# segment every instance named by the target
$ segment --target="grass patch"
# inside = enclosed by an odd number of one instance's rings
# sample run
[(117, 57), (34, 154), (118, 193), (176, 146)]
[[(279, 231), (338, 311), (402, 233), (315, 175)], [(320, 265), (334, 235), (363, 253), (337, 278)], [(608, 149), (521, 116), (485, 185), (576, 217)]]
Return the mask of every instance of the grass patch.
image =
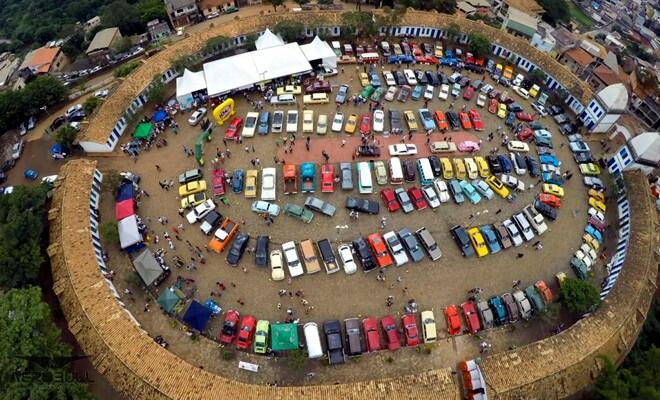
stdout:
[(570, 0), (566, 0), (566, 1), (571, 18), (573, 20), (580, 25), (583, 31), (587, 28), (591, 28), (594, 24), (592, 20), (580, 9)]

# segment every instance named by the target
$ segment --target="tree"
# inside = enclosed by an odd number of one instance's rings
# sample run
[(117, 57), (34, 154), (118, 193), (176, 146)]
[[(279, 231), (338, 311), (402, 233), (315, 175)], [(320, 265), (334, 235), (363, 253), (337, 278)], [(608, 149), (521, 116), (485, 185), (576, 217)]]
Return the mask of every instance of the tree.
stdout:
[(594, 389), (593, 399), (598, 400), (643, 399), (656, 399), (660, 398), (660, 349), (653, 347), (644, 353), (638, 364), (634, 365), (629, 368), (622, 367), (618, 371), (610, 359), (602, 356), (600, 361), (604, 363)]
[(132, 45), (131, 41), (129, 37), (122, 37), (113, 44), (111, 48), (112, 52), (116, 54), (117, 53), (121, 53), (125, 52), (130, 49)]
[(102, 224), (100, 228), (101, 237), (104, 245), (116, 245), (120, 243), (120, 240), (118, 230), (118, 226), (116, 221), (109, 221)]
[(460, 27), (459, 25), (455, 23), (451, 23), (447, 28), (446, 33), (447, 38), (451, 40), (457, 40), (460, 34)]
[(359, 11), (348, 11), (341, 14), (341, 27), (342, 35), (354, 35), (359, 37), (364, 36), (373, 36), (377, 34), (379, 29), (374, 17), (371, 13)]
[(485, 56), (490, 53), (491, 44), (489, 39), (484, 35), (480, 33), (469, 34), (469, 49), (473, 52), (480, 56)]
[(21, 103), (29, 115), (34, 115), (38, 113), (43, 106), (50, 106), (61, 102), (67, 94), (68, 90), (59, 79), (51, 76), (39, 76), (31, 81), (19, 92), (22, 97)]
[(243, 45), (246, 49), (251, 51), (256, 50), (256, 48), (255, 44), (257, 39), (258, 39), (258, 35), (256, 34), (251, 34), (247, 36), (245, 41)]
[(170, 60), (171, 65), (176, 71), (183, 72), (184, 69), (190, 69), (194, 64), (194, 62), (190, 56), (185, 54), (181, 54), (183, 55), (179, 55), (175, 58)]
[(530, 72), (528, 76), (531, 81), (537, 84), (542, 85), (546, 78), (546, 75), (541, 69), (537, 68)]
[(0, 333), (0, 383), (3, 389), (0, 398), (5, 399), (78, 399), (85, 400), (94, 398), (87, 390), (85, 386), (73, 379), (67, 368), (71, 360), (71, 348), (61, 340), (61, 333), (52, 321), (49, 306), (41, 300), (41, 291), (39, 287), (32, 287), (25, 289), (12, 289), (0, 296)]
[(435, 10), (443, 13), (450, 14), (454, 14), (456, 10), (456, 0), (405, 0), (401, 3), (406, 7), (411, 7), (415, 9), (424, 10)]
[(57, 130), (54, 135), (54, 141), (59, 144), (66, 148), (71, 149), (77, 138), (77, 133), (78, 133), (76, 129), (69, 125), (65, 125)]
[(284, 0), (269, 0), (270, 3), (273, 7), (274, 11), (277, 11), (277, 7), (282, 5), (284, 4)]
[(124, 77), (128, 75), (135, 69), (140, 65), (137, 61), (132, 61), (121, 65), (114, 70), (113, 75), (118, 78)]
[(295, 371), (300, 370), (306, 365), (307, 359), (305, 352), (299, 349), (295, 349), (297, 350), (292, 350), (288, 352), (287, 357), (287, 364), (288, 368)]
[(323, 5), (329, 5), (334, 3), (334, 0), (317, 0), (317, 3)]
[(69, 59), (74, 60), (81, 54), (85, 45), (85, 38), (83, 34), (79, 31), (70, 36), (69, 39), (62, 45), (62, 50)]
[(144, 24), (137, 9), (123, 0), (117, 0), (107, 5), (101, 9), (101, 20), (104, 27), (117, 27), (123, 35), (127, 35), (128, 36), (144, 32)]
[(567, 4), (566, 0), (539, 0), (539, 4), (545, 9), (544, 18), (555, 24), (561, 22), (568, 23), (570, 20), (570, 11)]
[(83, 103), (83, 111), (84, 109), (86, 115), (91, 115), (91, 114), (97, 107), (99, 103), (99, 99), (95, 96), (90, 96), (86, 98), (86, 99)]
[(153, 86), (149, 90), (147, 97), (148, 102), (158, 103), (162, 102), (165, 96), (165, 87), (163, 82), (161, 78), (156, 76)]
[(204, 46), (203, 51), (207, 53), (210, 53), (221, 48), (223, 46), (229, 43), (230, 43), (231, 39), (225, 36), (220, 35), (212, 38), (208, 39)]
[(160, 0), (140, 0), (134, 6), (140, 15), (140, 19), (145, 26), (147, 22), (155, 19), (164, 20), (168, 19), (167, 12), (165, 6), (165, 2)]
[(276, 24), (273, 29), (273, 32), (280, 36), (284, 41), (289, 42), (293, 42), (303, 37), (305, 26), (302, 22), (290, 20), (283, 20)]
[(560, 296), (562, 304), (572, 312), (580, 315), (592, 311), (600, 302), (599, 294), (596, 288), (591, 284), (589, 282), (578, 279), (566, 278), (560, 286)]

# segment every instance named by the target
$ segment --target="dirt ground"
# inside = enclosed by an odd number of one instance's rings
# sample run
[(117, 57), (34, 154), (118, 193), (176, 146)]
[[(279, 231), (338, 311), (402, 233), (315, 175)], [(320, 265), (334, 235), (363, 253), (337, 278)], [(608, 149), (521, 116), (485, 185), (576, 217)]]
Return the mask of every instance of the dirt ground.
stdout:
[[(450, 236), (449, 229), (452, 225), (474, 226), (501, 221), (531, 202), (540, 189), (539, 185), (522, 193), (511, 203), (497, 197), (492, 200), (483, 199), (479, 205), (446, 203), (435, 211), (428, 209), (405, 215), (400, 212), (389, 214), (381, 204), (381, 214), (377, 216), (361, 215), (359, 222), (352, 221), (343, 205), (348, 193), (337, 191), (329, 195), (318, 191), (315, 195), (338, 207), (332, 219), (316, 213), (310, 225), (281, 214), (270, 227), (249, 209), (252, 200), (230, 192), (227, 197), (231, 205), (218, 205), (221, 215), (243, 223), (240, 229), (252, 238), (248, 247), (254, 246), (254, 237), (263, 234), (270, 235), (270, 250), (289, 240), (329, 238), (336, 245), (380, 230), (380, 216), (387, 216), (386, 231), (425, 226), (432, 232), (444, 254), (436, 263), (427, 258), (421, 263), (387, 268), (385, 282), (377, 281), (375, 273), (347, 275), (343, 273), (306, 275), (294, 279), (292, 283), (271, 281), (269, 268), (255, 268), (253, 254), (245, 253), (238, 268), (227, 266), (224, 254), (206, 253), (207, 262), (191, 272), (174, 268), (171, 277), (157, 289), (163, 290), (179, 275), (194, 279), (198, 290), (195, 298), (204, 302), (216, 288), (215, 282), (223, 282), (227, 288), (217, 301), (224, 310), (235, 308), (242, 314), (273, 321), (284, 321), (287, 307), (292, 307), (300, 323), (368, 316), (400, 315), (408, 299), (415, 299), (420, 310), (433, 309), (441, 337), (447, 336), (442, 311), (445, 305), (463, 303), (469, 288), (483, 287), (482, 298), (511, 291), (512, 281), (522, 280), (523, 288), (543, 278), (557, 294), (554, 276), (560, 270), (572, 276), (568, 263), (573, 251), (579, 247), (587, 208), (587, 194), (567, 146), (559, 148), (564, 140), (551, 118), (541, 120), (553, 134), (555, 147), (564, 170), (572, 170), (575, 178), (565, 183), (566, 194), (558, 221), (548, 223), (549, 231), (540, 238), (544, 249), (536, 250), (529, 244), (482, 258), (463, 259)], [(148, 194), (139, 203), (139, 215), (147, 221), (154, 234), (161, 236), (179, 223), (186, 225), (175, 251), (168, 251), (168, 258), (176, 254), (188, 262), (191, 257), (184, 240), (202, 248), (210, 239), (177, 215), (178, 201), (176, 186), (168, 192), (160, 188), (158, 180), (176, 180), (178, 173), (197, 166), (193, 157), (185, 157), (182, 146), (192, 147), (201, 128), (188, 126), (186, 113), (175, 116), (180, 127), (178, 135), (166, 132), (167, 146), (142, 153), (135, 162), (124, 156), (98, 158), (101, 171), (129, 170), (142, 176), (141, 186)], [(116, 271), (115, 283), (120, 291), (127, 286), (134, 294), (128, 306), (152, 336), (161, 335), (170, 343), (170, 350), (194, 364), (239, 380), (262, 383), (276, 381), (286, 384), (303, 384), (300, 374), (290, 373), (284, 361), (240, 353), (237, 358), (260, 365), (259, 375), (237, 370), (235, 361), (220, 360), (217, 344), (206, 340), (193, 341), (152, 303), (150, 312), (144, 312), (145, 297), (128, 276), (132, 270), (127, 257), (110, 247), (111, 252), (110, 267)], [(431, 355), (416, 354), (413, 349), (362, 356), (360, 360), (335, 368), (320, 367), (319, 362), (308, 362), (308, 369), (319, 372), (312, 383), (362, 380), (455, 365), (461, 359), (478, 356), (479, 338), (462, 335), (440, 340)], [(223, 164), (226, 170), (253, 168), (249, 160), (259, 158), (263, 167), (272, 166), (274, 154), (284, 155), (273, 134), (245, 139), (242, 145), (228, 144), (233, 155)], [(548, 335), (557, 322), (546, 322), (536, 317), (533, 321), (479, 333), (498, 351), (530, 342)], [(322, 148), (330, 153), (330, 162), (351, 161), (350, 152), (340, 148), (341, 139), (359, 140), (331, 132), (324, 139), (312, 134), (310, 153), (305, 151), (303, 135), (298, 135), (294, 159), (320, 163)], [(487, 129), (482, 133), (468, 132), (484, 141), (482, 156), (500, 141), (486, 142), (486, 136), (504, 122), (484, 109), (479, 109)], [(216, 128), (211, 143), (205, 144), (205, 177), (211, 174), (210, 160), (218, 148), (223, 151), (224, 128)], [(350, 83), (352, 95), (360, 90), (355, 66), (346, 66), (344, 72), (330, 79), (334, 86)], [(278, 204), (303, 203), (306, 194), (286, 195), (282, 193), (281, 168), (278, 168)], [(409, 100), (406, 104), (385, 102), (385, 109), (414, 110), (423, 106), (423, 102)], [(279, 289), (295, 292), (300, 289), (314, 310), (307, 314), (298, 296), (278, 296)], [(113, 220), (112, 199), (107, 193), (102, 200), (102, 220)], [(312, 106), (316, 114), (327, 113), (330, 120), (336, 109), (335, 103)], [(368, 105), (343, 105), (343, 114), (367, 113)], [(242, 97), (237, 98), (237, 115), (244, 116), (252, 108)], [(214, 338), (223, 318), (217, 317), (208, 324), (207, 331)], [(438, 99), (436, 93), (428, 108), (446, 110), (449, 103)], [(425, 135), (419, 132), (413, 139), (420, 149), (425, 148)], [(597, 283), (604, 272), (600, 264), (594, 268)], [(390, 309), (385, 305), (388, 294), (394, 296), (394, 304)], [(165, 216), (170, 223), (162, 225), (157, 222), (159, 216)], [(521, 178), (527, 184), (538, 184), (530, 176)], [(168, 245), (162, 242), (148, 246), (153, 250)], [(590, 143), (597, 155), (601, 146), (595, 141)], [(430, 140), (442, 140), (443, 134), (433, 133)], [(529, 103), (511, 93), (529, 111)], [(460, 110), (464, 100), (459, 96), (455, 108)], [(247, 145), (255, 150), (248, 153), (242, 148)], [(267, 105), (265, 110), (285, 109)], [(367, 197), (380, 202), (376, 193)], [(388, 153), (384, 140), (381, 152)], [(468, 107), (477, 107), (473, 98)], [(391, 355), (395, 362), (385, 360)], [(532, 155), (537, 155), (532, 144)], [(257, 100), (256, 92), (250, 98)]]

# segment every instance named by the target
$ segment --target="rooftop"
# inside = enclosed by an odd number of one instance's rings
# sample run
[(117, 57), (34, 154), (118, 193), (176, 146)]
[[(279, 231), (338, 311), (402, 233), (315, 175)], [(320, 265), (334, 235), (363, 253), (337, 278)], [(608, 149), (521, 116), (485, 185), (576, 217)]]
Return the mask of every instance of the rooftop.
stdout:
[(510, 22), (513, 22), (518, 25), (517, 27), (521, 32), (531, 36), (536, 32), (538, 23), (537, 19), (533, 16), (527, 13), (516, 8), (511, 7), (508, 12), (508, 21), (507, 26), (511, 28)]
[(574, 48), (569, 50), (564, 53), (564, 57), (572, 59), (574, 61), (578, 64), (582, 66), (587, 66), (596, 60), (596, 59), (583, 49), (578, 47), (579, 48)]
[(536, 15), (538, 15), (544, 12), (544, 9), (534, 0), (504, 0), (504, 3), (508, 5), (509, 7), (513, 7), (524, 12)]
[(623, 113), (626, 109), (628, 101), (628, 92), (625, 86), (621, 82), (608, 86), (597, 93), (596, 96), (606, 108), (607, 112)]
[(38, 73), (49, 73), (52, 64), (60, 51), (60, 47), (41, 47), (28, 53), (20, 67), (20, 69), (29, 68)]
[(88, 48), (86, 51), (87, 54), (99, 50), (108, 49), (117, 35), (120, 35), (119, 29), (116, 26), (111, 28), (107, 28), (100, 31), (95, 35)]
[(550, 33), (556, 40), (561, 46), (571, 45), (575, 43), (575, 38), (574, 34), (565, 28), (561, 26), (556, 29)]
[(617, 83), (621, 83), (626, 82), (619, 74), (612, 70), (608, 66), (601, 64), (593, 70), (593, 74), (597, 77), (606, 85), (612, 85)]

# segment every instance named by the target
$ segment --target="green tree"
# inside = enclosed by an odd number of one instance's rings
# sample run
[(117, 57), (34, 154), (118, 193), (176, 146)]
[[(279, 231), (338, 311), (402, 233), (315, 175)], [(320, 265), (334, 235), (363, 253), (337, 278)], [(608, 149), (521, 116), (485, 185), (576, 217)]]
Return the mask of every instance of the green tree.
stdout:
[(443, 13), (450, 14), (454, 14), (456, 10), (456, 0), (405, 0), (401, 2), (405, 7), (411, 7), (415, 9), (424, 10), (435, 10)]
[(567, 24), (570, 20), (570, 11), (568, 5), (565, 0), (539, 0), (539, 4), (545, 9), (544, 18), (553, 23), (563, 22)]
[(256, 50), (256, 48), (255, 44), (257, 39), (258, 39), (258, 35), (256, 34), (251, 34), (247, 36), (245, 41), (243, 45), (246, 49), (251, 51)]
[(57, 130), (54, 135), (53, 138), (55, 142), (69, 149), (71, 149), (77, 138), (77, 130), (69, 125), (65, 125)]
[(446, 36), (449, 40), (453, 40), (453, 41), (457, 40), (460, 34), (460, 27), (457, 23), (452, 23), (447, 27), (446, 32)]
[(276, 24), (273, 29), (273, 32), (281, 37), (284, 41), (288, 42), (292, 42), (302, 38), (304, 34), (305, 25), (299, 21), (287, 20), (283, 20)]
[(70, 59), (74, 60), (82, 53), (85, 46), (85, 38), (83, 34), (79, 31), (70, 36), (69, 39), (62, 45), (62, 50), (66, 56)]
[(594, 388), (593, 399), (598, 400), (643, 399), (656, 399), (660, 398), (660, 349), (653, 347), (644, 353), (638, 363), (630, 368), (620, 368), (619, 371), (608, 357), (601, 357), (601, 361), (603, 365)]
[(469, 49), (473, 52), (482, 57), (487, 55), (490, 53), (491, 43), (489, 39), (484, 35), (480, 33), (473, 33), (469, 35)]
[(123, 36), (124, 35), (128, 36), (144, 32), (145, 28), (138, 9), (123, 0), (117, 0), (107, 5), (101, 9), (101, 20), (104, 27), (118, 27)]
[(305, 352), (299, 349), (295, 349), (297, 350), (292, 350), (287, 353), (287, 365), (289, 369), (296, 371), (301, 370), (305, 366), (307, 362), (307, 358)]
[(135, 8), (140, 15), (140, 19), (146, 26), (146, 23), (154, 19), (165, 20), (168, 18), (167, 13), (165, 6), (165, 2), (160, 0), (140, 0), (135, 4)]
[[(71, 356), (71, 348), (61, 341), (61, 333), (52, 321), (49, 306), (41, 300), (41, 291), (37, 286), (24, 289), (12, 289), (0, 296), (0, 333), (0, 383), (3, 389), (0, 398), (5, 399), (76, 399), (85, 400), (94, 398), (87, 390), (85, 386), (72, 379), (60, 379), (64, 377), (71, 378), (71, 373), (64, 368), (70, 363), (66, 357)], [(49, 382), (53, 378), (61, 378)]]
[(529, 73), (528, 78), (533, 82), (540, 85), (542, 85), (546, 78), (546, 74), (540, 69), (538, 68), (533, 70), (533, 71)]
[(165, 88), (164, 84), (159, 77), (155, 79), (153, 86), (150, 89), (148, 93), (147, 98), (149, 102), (158, 103), (162, 102), (165, 96)]
[(193, 60), (189, 55), (183, 54), (181, 55), (177, 55), (177, 57), (173, 59), (170, 60), (172, 68), (174, 68), (176, 71), (183, 72), (184, 69), (190, 69), (194, 65), (194, 61)]
[(114, 53), (121, 53), (125, 52), (130, 49), (132, 45), (131, 41), (129, 37), (124, 36), (118, 40), (112, 45), (111, 50)]
[(334, 0), (317, 0), (317, 3), (320, 4), (325, 5), (329, 5), (334, 3)]
[(137, 61), (131, 61), (129, 62), (121, 65), (115, 69), (113, 73), (115, 77), (119, 78), (124, 77), (128, 75), (135, 69), (140, 65)]
[(570, 311), (577, 314), (584, 314), (593, 310), (600, 302), (599, 294), (596, 288), (591, 284), (589, 282), (578, 279), (566, 278), (562, 283), (560, 287), (560, 298), (563, 305)]
[(85, 114), (89, 116), (97, 107), (99, 103), (99, 99), (97, 97), (93, 96), (88, 96), (83, 103), (83, 109), (85, 112)]
[(359, 11), (348, 11), (341, 14), (341, 25), (342, 35), (350, 35), (352, 34), (358, 37), (373, 36), (377, 34), (379, 29), (374, 17), (371, 13)]
[(284, 0), (269, 0), (270, 3), (273, 7), (274, 11), (277, 11), (277, 7), (278, 7), (284, 4)]
[(118, 226), (116, 221), (110, 221), (103, 223), (100, 227), (101, 238), (104, 245), (119, 245), (120, 241), (118, 230)]
[(207, 53), (214, 51), (227, 44), (230, 43), (231, 39), (225, 36), (220, 35), (212, 38), (208, 39), (204, 46), (203, 51)]
[(29, 115), (37, 114), (43, 106), (49, 106), (54, 105), (62, 101), (68, 93), (68, 89), (64, 86), (62, 82), (56, 78), (51, 76), (39, 76), (27, 84), (20, 92), (22, 99), (21, 103)]

